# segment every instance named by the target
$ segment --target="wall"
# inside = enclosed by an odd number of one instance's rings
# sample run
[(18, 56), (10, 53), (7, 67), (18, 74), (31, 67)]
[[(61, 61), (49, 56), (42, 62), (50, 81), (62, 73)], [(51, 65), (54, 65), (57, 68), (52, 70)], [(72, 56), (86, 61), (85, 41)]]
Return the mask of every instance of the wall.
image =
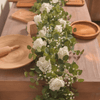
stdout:
[(86, 0), (89, 11), (92, 21), (100, 21), (100, 0)]
[(3, 28), (5, 24), (6, 19), (8, 15), (10, 8), (12, 4), (12, 3), (7, 2), (7, 0), (0, 0), (0, 35), (2, 32)]

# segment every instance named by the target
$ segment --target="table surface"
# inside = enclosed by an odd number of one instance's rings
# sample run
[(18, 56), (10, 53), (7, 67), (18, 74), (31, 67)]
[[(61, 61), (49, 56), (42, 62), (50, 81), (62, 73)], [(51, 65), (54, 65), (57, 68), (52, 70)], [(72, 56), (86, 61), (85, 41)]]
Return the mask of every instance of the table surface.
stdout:
[[(97, 40), (98, 39), (88, 40), (81, 40), (77, 39), (78, 43), (76, 44), (75, 49), (82, 50), (84, 49), (85, 51), (83, 55), (81, 56), (79, 60), (76, 60), (73, 56), (71, 60), (75, 60), (78, 65), (79, 65), (79, 68), (83, 70), (83, 72), (81, 76), (79, 77), (82, 78), (86, 81), (83, 82), (100, 82), (100, 55), (99, 46)], [(10, 11), (6, 22), (2, 33), (1, 36), (3, 36), (11, 34), (16, 34), (27, 35), (26, 28), (26, 24), (22, 22), (18, 21), (15, 20), (11, 18), (11, 15), (20, 8), (16, 8), (16, 3), (13, 3), (12, 7)], [(3, 81), (29, 81), (30, 79), (30, 77), (26, 78), (24, 75), (24, 71), (28, 71), (32, 65), (32, 64), (24, 66), (21, 68), (10, 70), (1, 70), (0, 68), (0, 82)], [(81, 20), (86, 20), (91, 21), (91, 19), (88, 11), (87, 8), (86, 3), (84, 6), (78, 7), (68, 6), (64, 7), (64, 10), (68, 12), (68, 13), (72, 15), (71, 22)], [(26, 9), (28, 8), (23, 8)]]

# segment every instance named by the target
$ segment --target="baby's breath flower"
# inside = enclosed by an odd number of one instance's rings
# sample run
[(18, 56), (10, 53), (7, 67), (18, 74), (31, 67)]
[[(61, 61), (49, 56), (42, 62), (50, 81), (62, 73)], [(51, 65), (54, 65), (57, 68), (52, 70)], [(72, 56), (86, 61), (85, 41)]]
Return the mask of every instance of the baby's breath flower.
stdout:
[(57, 66), (57, 64), (54, 65)]
[(59, 69), (57, 69), (57, 72), (59, 72)]

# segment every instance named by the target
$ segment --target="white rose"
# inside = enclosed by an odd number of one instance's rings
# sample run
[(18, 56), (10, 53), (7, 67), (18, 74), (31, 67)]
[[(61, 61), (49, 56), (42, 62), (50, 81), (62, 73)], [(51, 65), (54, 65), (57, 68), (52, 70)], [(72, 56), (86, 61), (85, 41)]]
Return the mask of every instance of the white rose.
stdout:
[(42, 28), (43, 29), (39, 31), (39, 35), (40, 37), (44, 37), (46, 34), (47, 30), (45, 26)]
[(40, 9), (41, 12), (43, 12), (46, 8), (47, 12), (48, 13), (49, 13), (53, 6), (48, 3), (43, 3)]
[(59, 2), (59, 0), (52, 0), (51, 3), (55, 3)]
[(45, 60), (45, 57), (40, 57), (38, 61), (37, 60), (37, 65), (42, 72), (45, 73), (51, 72), (51, 68), (52, 70), (50, 60), (49, 61)]
[(37, 25), (38, 25), (39, 22), (42, 22), (41, 18), (41, 14), (34, 16), (34, 20)]
[(55, 78), (54, 80), (54, 78), (50, 80), (49, 85), (49, 89), (51, 89), (53, 91), (57, 90), (58, 91), (61, 87), (65, 87), (63, 86), (65, 85), (63, 80), (62, 77), (58, 77), (60, 78)]
[(63, 25), (64, 25), (64, 29), (66, 26), (66, 21), (61, 18), (62, 19), (58, 19), (59, 22)]
[(59, 49), (58, 54), (58, 58), (63, 60), (63, 58), (65, 55), (69, 55), (68, 47), (67, 46), (63, 46), (65, 47)]
[(57, 32), (62, 32), (62, 26), (60, 25), (56, 25), (55, 30), (59, 31)]
[(33, 44), (33, 48), (36, 49), (39, 47), (41, 48), (42, 46), (46, 46), (47, 42), (46, 44), (46, 41), (44, 41), (40, 38), (39, 38), (35, 40)]

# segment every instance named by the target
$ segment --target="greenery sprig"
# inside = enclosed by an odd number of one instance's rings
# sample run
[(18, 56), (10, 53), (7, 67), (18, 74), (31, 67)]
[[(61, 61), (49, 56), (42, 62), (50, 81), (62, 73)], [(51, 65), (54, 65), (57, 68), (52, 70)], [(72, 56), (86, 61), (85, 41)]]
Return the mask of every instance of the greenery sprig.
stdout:
[[(27, 48), (32, 51), (31, 52), (29, 55), (30, 60), (33, 56), (33, 61), (34, 59), (36, 63), (34, 67), (30, 69), (29, 75), (33, 77), (34, 77), (35, 73), (37, 73), (37, 79), (31, 78), (30, 80), (33, 84), (35, 81), (36, 85), (39, 85), (39, 80), (44, 80), (46, 81), (46, 85), (43, 87), (42, 94), (44, 94), (40, 96), (36, 96), (35, 100), (74, 100), (76, 91), (72, 86), (72, 84), (76, 82), (76, 81), (81, 82), (85, 81), (83, 79), (79, 79), (78, 76), (82, 74), (82, 70), (80, 70), (78, 66), (74, 61), (71, 63), (69, 63), (69, 52), (70, 52), (74, 53), (72, 54), (81, 55), (84, 51), (85, 50), (79, 51), (80, 50), (74, 51), (74, 47), (77, 42), (76, 41), (72, 34), (72, 26), (71, 28), (70, 23), (68, 20), (68, 16), (70, 16), (67, 11), (66, 13), (62, 7), (66, 3), (65, 0), (37, 0), (37, 1), (31, 9), (31, 11), (36, 12), (34, 13), (39, 14), (34, 17), (34, 20), (37, 26), (38, 30), (37, 36), (35, 37), (33, 37), (33, 47), (32, 47), (28, 45)], [(27, 76), (29, 72), (25, 72), (25, 76)], [(34, 86), (30, 86), (31, 88), (35, 88)]]

